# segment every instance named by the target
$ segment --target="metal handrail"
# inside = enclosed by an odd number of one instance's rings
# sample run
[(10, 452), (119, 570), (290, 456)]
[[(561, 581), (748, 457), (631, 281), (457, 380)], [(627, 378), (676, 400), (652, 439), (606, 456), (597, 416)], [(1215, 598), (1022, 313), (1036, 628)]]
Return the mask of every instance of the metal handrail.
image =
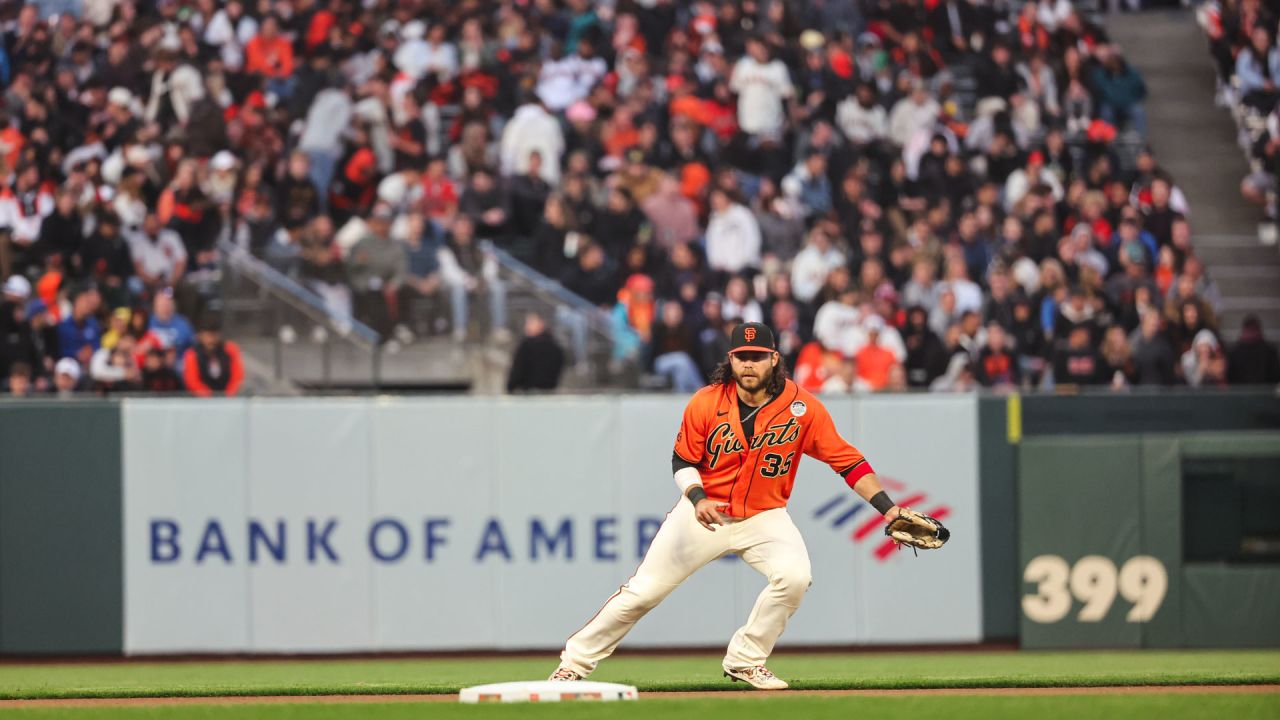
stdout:
[(336, 313), (326, 306), (320, 296), (292, 278), (269, 265), (227, 239), (222, 239), (219, 244), (221, 251), (231, 265), (255, 281), (272, 296), (304, 314), (311, 320), (324, 325), (344, 338), (353, 340), (371, 349), (376, 349), (381, 339), (380, 334), (363, 323), (348, 315)]
[[(565, 289), (561, 284), (516, 258), (508, 252), (493, 245), (490, 249), (494, 254), (501, 266), (521, 276), (537, 289), (550, 295), (558, 302), (568, 305), (573, 309), (581, 312), (603, 314), (601, 310), (585, 299)], [(612, 328), (606, 326), (606, 335), (612, 340)]]

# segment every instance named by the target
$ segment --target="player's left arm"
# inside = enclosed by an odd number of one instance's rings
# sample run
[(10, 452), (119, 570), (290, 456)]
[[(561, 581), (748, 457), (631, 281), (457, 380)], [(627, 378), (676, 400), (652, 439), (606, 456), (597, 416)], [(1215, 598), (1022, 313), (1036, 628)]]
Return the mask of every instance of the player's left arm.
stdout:
[(863, 499), (869, 503), (888, 520), (894, 520), (900, 510), (883, 489), (872, 466), (858, 449), (841, 437), (825, 407), (819, 405), (812, 410), (814, 417), (807, 436), (804, 453), (829, 465)]

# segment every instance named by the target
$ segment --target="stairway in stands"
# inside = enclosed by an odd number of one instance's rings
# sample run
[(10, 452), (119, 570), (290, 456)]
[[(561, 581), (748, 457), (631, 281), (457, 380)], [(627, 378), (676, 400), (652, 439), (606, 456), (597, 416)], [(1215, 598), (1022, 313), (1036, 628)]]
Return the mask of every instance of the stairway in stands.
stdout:
[(1188, 198), (1195, 245), (1222, 293), (1221, 333), (1228, 342), (1237, 338), (1244, 315), (1257, 313), (1270, 340), (1280, 339), (1280, 250), (1259, 240), (1261, 211), (1242, 200), (1237, 187), (1250, 168), (1237, 142), (1237, 130), (1229, 112), (1214, 105), (1215, 75), (1204, 37), (1189, 9), (1106, 15), (1106, 29), (1122, 48), (1128, 61), (1140, 70), (1150, 90), (1147, 105), (1150, 142), (1161, 165), (1171, 173)]

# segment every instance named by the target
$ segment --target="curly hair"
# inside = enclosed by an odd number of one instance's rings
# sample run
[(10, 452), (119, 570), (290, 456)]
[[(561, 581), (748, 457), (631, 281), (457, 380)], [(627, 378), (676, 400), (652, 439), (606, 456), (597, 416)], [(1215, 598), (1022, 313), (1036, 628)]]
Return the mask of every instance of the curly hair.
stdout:
[[(766, 386), (766, 391), (769, 397), (777, 397), (784, 389), (788, 373), (785, 358), (779, 353), (777, 365), (773, 367), (772, 373)], [(731, 362), (727, 357), (715, 367), (710, 378), (710, 384), (732, 384), (736, 383), (731, 366)]]

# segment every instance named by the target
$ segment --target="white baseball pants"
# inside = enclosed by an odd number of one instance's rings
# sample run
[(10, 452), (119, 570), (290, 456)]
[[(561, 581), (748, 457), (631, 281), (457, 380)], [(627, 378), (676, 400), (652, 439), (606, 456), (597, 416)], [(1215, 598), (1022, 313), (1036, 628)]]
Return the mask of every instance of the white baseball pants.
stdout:
[(784, 508), (772, 509), (743, 520), (734, 519), (710, 532), (697, 522), (692, 504), (683, 498), (662, 523), (636, 574), (613, 595), (589, 623), (568, 639), (560, 664), (587, 677), (611, 653), (636, 623), (698, 569), (723, 556), (735, 553), (769, 580), (761, 592), (745, 625), (734, 634), (724, 659), (725, 667), (745, 668), (764, 664), (811, 583), (810, 561), (803, 539)]

